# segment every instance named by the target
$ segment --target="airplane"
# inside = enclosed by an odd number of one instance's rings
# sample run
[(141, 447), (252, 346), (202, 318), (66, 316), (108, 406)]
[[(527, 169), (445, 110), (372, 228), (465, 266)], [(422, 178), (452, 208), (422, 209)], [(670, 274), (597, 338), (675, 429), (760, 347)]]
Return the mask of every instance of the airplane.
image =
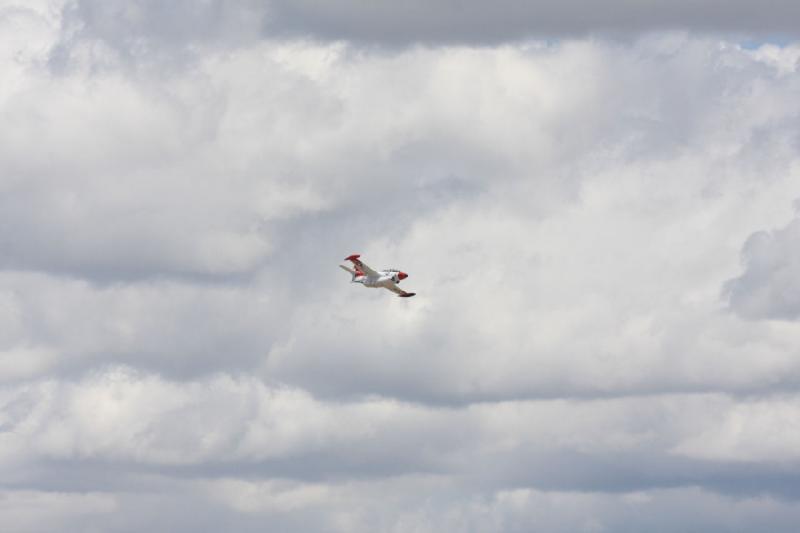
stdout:
[(354, 269), (344, 265), (338, 265), (344, 270), (350, 273), (352, 276), (351, 282), (360, 283), (365, 287), (374, 288), (385, 288), (395, 293), (400, 297), (413, 297), (417, 293), (412, 293), (404, 291), (398, 287), (398, 283), (409, 276), (405, 273), (395, 269), (390, 269), (375, 271), (360, 260), (360, 255), (354, 254), (344, 259), (353, 263)]

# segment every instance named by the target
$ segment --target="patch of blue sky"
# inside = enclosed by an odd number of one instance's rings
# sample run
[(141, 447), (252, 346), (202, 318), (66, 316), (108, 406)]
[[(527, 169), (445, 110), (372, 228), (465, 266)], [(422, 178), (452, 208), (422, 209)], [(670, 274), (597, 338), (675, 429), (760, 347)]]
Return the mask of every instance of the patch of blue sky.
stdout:
[(795, 36), (791, 36), (784, 34), (771, 34), (769, 35), (749, 38), (739, 41), (740, 46), (745, 49), (754, 50), (759, 48), (764, 45), (772, 45), (784, 48), (798, 42), (798, 38)]

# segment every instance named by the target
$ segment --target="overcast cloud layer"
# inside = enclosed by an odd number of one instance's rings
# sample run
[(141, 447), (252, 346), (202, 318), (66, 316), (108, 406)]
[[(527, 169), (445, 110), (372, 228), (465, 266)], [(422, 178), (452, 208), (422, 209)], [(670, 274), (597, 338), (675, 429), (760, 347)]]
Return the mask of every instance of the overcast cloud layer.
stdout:
[(644, 31), (685, 30), (740, 33), (782, 39), (797, 37), (800, 26), (800, 4), (792, 0), (762, 0), (758, 2), (743, 0), (674, 0), (667, 2), (656, 0), (562, 0), (558, 2), (539, 0), (498, 0), (491, 2), (472, 0), (408, 0), (400, 2), (389, 0), (337, 0), (246, 0), (232, 3), (219, 0), (161, 2), (157, 0), (135, 0), (127, 2), (109, 2), (102, 0), (77, 0), (66, 13), (71, 30), (83, 36), (97, 37), (124, 44), (127, 52), (135, 54), (136, 45), (145, 41), (169, 47), (181, 44), (214, 42), (216, 46), (265, 37), (310, 37), (321, 40), (338, 39), (393, 46), (417, 43), (440, 44), (495, 44), (532, 37), (559, 37), (603, 33), (631, 35)]
[[(800, 512), (800, 47), (792, 41), (799, 11), (793, 2), (636, 3), (610, 1), (602, 11), (577, 1), (537, 7), (536, 2), (404, 4), (340, 2), (42, 2), (0, 2), (0, 497), (1, 529), (18, 532), (72, 531), (545, 532), (795, 531)], [(354, 286), (336, 264), (357, 252), (372, 266), (403, 268), (413, 300)], [(781, 33), (781, 45), (762, 42)]]

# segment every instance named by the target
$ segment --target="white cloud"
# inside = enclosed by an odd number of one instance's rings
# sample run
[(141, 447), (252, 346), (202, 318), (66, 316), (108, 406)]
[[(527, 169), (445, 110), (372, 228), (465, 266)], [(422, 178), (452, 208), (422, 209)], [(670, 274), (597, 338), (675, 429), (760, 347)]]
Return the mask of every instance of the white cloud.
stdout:
[[(800, 198), (797, 46), (743, 48), (733, 42), (680, 31), (643, 36), (629, 42), (593, 39), (472, 46), (369, 48), (356, 43), (365, 36), (337, 29), (336, 16), (316, 22), (308, 17), (322, 7), (299, 3), (293, 15), (273, 2), (267, 27), (319, 37), (312, 41), (260, 38), (265, 4), (204, 3), (186, 20), (187, 4), (73, 2), (0, 7), (4, 83), (0, 91), (0, 411), (0, 480), (17, 530), (38, 531), (45, 527), (26, 502), (39, 501), (45, 515), (74, 530), (186, 530), (423, 531), (733, 530), (737, 527), (792, 531), (797, 517), (795, 412), (800, 328), (792, 308), (794, 200)], [(354, 251), (375, 267), (401, 267), (417, 296), (409, 301), (350, 285), (335, 263)], [(697, 24), (730, 29), (726, 22), (693, 19)], [(396, 34), (393, 42), (431, 38)], [(466, 42), (494, 40), (490, 31)], [(770, 32), (777, 22), (752, 22)], [(464, 42), (456, 31), (442, 41)]]
[[(110, 490), (121, 518), (135, 512), (139, 500), (170, 485), (173, 510), (167, 500), (149, 523), (158, 523), (174, 514), (180, 524), (192, 522), (181, 510), (187, 502), (208, 500), (210, 517), (249, 521), (253, 516), (277, 524), (311, 516), (310, 529), (324, 531), (333, 520), (341, 530), (360, 531), (381, 514), (385, 531), (411, 523), (424, 530), (478, 521), (487, 531), (506, 531), (534, 521), (539, 527), (566, 531), (595, 521), (573, 523), (575, 508), (611, 528), (635, 518), (624, 508), (640, 506), (650, 509), (639, 518), (646, 524), (657, 523), (664, 509), (685, 508), (691, 499), (715, 527), (726, 530), (718, 506), (745, 505), (753, 493), (795, 496), (783, 479), (793, 476), (791, 437), (795, 397), (752, 402), (719, 395), (679, 395), (575, 401), (556, 400), (490, 403), (448, 409), (406, 404), (379, 398), (333, 403), (316, 400), (300, 389), (266, 386), (255, 378), (222, 376), (180, 383), (119, 368), (75, 382), (40, 381), (3, 389), (0, 399), (0, 450), (7, 461), (0, 463), (3, 478), (14, 486), (33, 482), (44, 487), (75, 487), (74, 476), (89, 490)], [(775, 510), (775, 527), (794, 512), (791, 504), (776, 507), (769, 498), (763, 503)], [(97, 520), (89, 509), (76, 509), (72, 519)], [(740, 516), (746, 522), (759, 515), (760, 503)], [(741, 460), (750, 462), (749, 479), (737, 471)], [(704, 487), (699, 501), (687, 496), (697, 484)], [(49, 467), (40, 470), (36, 464), (45, 459)]]
[(800, 442), (800, 423), (798, 419), (798, 410), (797, 397), (760, 400), (738, 404), (730, 405), (722, 412), (709, 417), (708, 427), (699, 435), (695, 435), (678, 445), (674, 451), (693, 457), (707, 459), (758, 462), (796, 463), (800, 458), (798, 451)]

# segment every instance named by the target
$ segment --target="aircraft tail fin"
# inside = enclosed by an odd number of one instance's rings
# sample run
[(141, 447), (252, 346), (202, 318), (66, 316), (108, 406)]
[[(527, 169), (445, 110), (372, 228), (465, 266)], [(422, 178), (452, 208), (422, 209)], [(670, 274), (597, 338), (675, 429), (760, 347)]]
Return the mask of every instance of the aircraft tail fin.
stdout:
[(340, 267), (341, 268), (351, 274), (352, 278), (351, 277), (351, 281), (355, 281), (356, 278), (358, 274), (356, 270), (351, 269), (344, 265), (339, 265)]

